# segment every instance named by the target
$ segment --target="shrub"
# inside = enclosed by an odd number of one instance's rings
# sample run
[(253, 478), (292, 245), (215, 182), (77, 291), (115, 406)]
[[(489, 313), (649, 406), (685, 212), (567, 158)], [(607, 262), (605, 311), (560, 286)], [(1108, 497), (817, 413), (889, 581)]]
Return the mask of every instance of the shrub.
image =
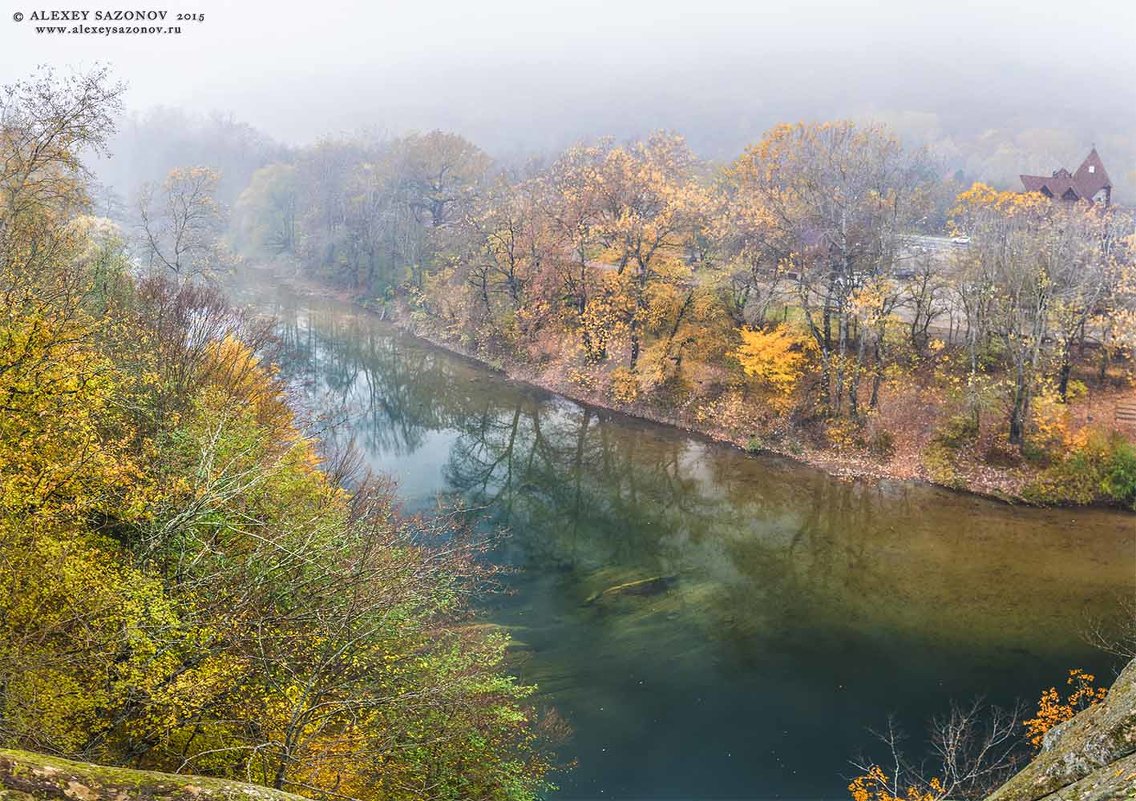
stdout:
[(624, 367), (620, 367), (613, 371), (609, 390), (612, 399), (621, 404), (631, 404), (639, 397), (640, 391), (638, 376), (629, 369)]
[(969, 413), (959, 413), (947, 418), (939, 427), (934, 436), (935, 442), (952, 450), (957, 450), (974, 441), (978, 437), (979, 429), (977, 417)]
[(838, 450), (858, 449), (865, 446), (862, 425), (852, 418), (840, 417), (828, 421), (825, 431), (827, 439), (832, 446)]
[(1102, 491), (1111, 499), (1132, 507), (1136, 509), (1136, 446), (1114, 434), (1118, 441), (1113, 448), (1101, 486)]
[(938, 441), (932, 441), (924, 452), (922, 461), (930, 480), (935, 483), (955, 489), (965, 489), (965, 482), (957, 469), (954, 459), (954, 453), (949, 447)]
[(1034, 401), (1031, 415), (1032, 433), (1022, 450), (1027, 459), (1043, 463), (1063, 451), (1070, 438), (1069, 419), (1069, 405), (1062, 401), (1055, 388), (1045, 386)]
[(1040, 503), (1090, 503), (1100, 501), (1119, 504), (1136, 509), (1136, 447), (1119, 433), (1094, 430), (1083, 436), (1065, 457), (1040, 474), (1024, 491), (1027, 498)]
[(742, 344), (732, 353), (747, 375), (756, 379), (766, 389), (769, 403), (780, 411), (785, 411), (791, 406), (793, 394), (806, 369), (809, 355), (815, 347), (810, 338), (789, 326), (778, 325), (766, 331), (757, 329), (743, 328), (741, 332)]

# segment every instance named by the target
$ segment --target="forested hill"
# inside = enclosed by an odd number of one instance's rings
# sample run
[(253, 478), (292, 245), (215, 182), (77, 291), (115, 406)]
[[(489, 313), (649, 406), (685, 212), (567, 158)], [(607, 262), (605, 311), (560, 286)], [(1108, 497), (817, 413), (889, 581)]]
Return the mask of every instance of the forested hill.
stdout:
[(472, 594), (484, 587), (476, 543), (456, 520), (408, 520), (396, 514), (389, 481), (352, 472), (350, 454), (326, 452), (301, 424), (268, 357), (271, 323), (240, 314), (198, 276), (172, 270), (185, 250), (142, 276), (118, 226), (90, 215), (87, 175), (79, 154), (103, 147), (123, 90), (99, 71), (62, 77), (46, 72), (0, 90), (0, 606), (0, 745), (99, 763), (239, 779), (316, 798), (395, 799), (531, 799), (544, 789), (550, 766), (528, 697), (533, 688), (519, 684), (504, 669), (505, 636), (470, 623)]

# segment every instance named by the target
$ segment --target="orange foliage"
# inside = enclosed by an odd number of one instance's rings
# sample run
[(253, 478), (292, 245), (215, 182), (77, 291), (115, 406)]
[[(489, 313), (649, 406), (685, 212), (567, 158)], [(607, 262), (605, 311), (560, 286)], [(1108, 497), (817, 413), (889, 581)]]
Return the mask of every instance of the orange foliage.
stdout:
[(869, 768), (868, 773), (853, 780), (848, 789), (854, 801), (936, 801), (944, 796), (942, 782), (936, 778), (931, 779), (926, 790), (911, 786), (906, 788), (904, 795), (896, 795), (890, 779), (879, 766), (874, 765)]
[(1029, 742), (1036, 747), (1040, 747), (1047, 732), (1054, 727), (1070, 719), (1079, 712), (1103, 700), (1107, 693), (1107, 688), (1095, 687), (1095, 676), (1078, 668), (1070, 670), (1066, 683), (1073, 689), (1063, 702), (1058, 691), (1052, 687), (1044, 691), (1039, 699), (1038, 710), (1035, 717), (1025, 722)]

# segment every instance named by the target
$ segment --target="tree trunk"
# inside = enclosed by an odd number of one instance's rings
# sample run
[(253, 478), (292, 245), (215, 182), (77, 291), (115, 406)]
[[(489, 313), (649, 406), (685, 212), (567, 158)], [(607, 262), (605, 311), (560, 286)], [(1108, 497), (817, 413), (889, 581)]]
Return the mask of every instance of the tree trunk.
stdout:
[(1017, 372), (1012, 408), (1010, 418), (1009, 443), (1024, 447), (1024, 436), (1025, 422), (1028, 415), (1028, 396), (1024, 371), (1019, 365)]
[(1068, 397), (1068, 388), (1071, 371), (1071, 365), (1067, 356), (1061, 366), (1059, 373), (1059, 394), (1062, 403), (1067, 403)]
[(645, 269), (641, 268), (636, 280), (636, 288), (635, 309), (631, 318), (629, 327), (630, 335), (630, 371), (635, 372), (640, 352), (640, 321), (646, 309), (646, 300), (645, 293), (647, 276)]

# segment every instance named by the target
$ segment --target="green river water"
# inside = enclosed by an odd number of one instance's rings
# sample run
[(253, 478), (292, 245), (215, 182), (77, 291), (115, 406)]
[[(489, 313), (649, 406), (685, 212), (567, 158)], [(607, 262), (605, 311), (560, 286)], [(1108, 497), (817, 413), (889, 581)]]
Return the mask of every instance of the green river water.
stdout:
[[(484, 526), (509, 530), (492, 557), (514, 568), (505, 578), (508, 592), (486, 600), (488, 618), (512, 630), (517, 674), (540, 685), (540, 702), (554, 705), (574, 729), (562, 753), (579, 764), (558, 778), (558, 798), (684, 798), (845, 799), (849, 760), (873, 742), (865, 728), (882, 726), (893, 713), (917, 746), (929, 718), (946, 710), (951, 700), (1030, 701), (1078, 665), (1111, 680), (1116, 661), (1086, 645), (1084, 631), (1097, 620), (1115, 620), (1120, 600), (1136, 593), (1136, 516), (1104, 510), (1042, 510), (1014, 507), (914, 483), (843, 481), (786, 460), (752, 456), (676, 430), (588, 407), (525, 385), (406, 335), (359, 308), (278, 288), (267, 279), (240, 297), (280, 319), (284, 370), (314, 406), (342, 410), (341, 436), (352, 437), (374, 468), (396, 475), (405, 507), (416, 511), (455, 496), (480, 509)], [(662, 576), (647, 593), (611, 594), (588, 604), (592, 595), (619, 584)]]

